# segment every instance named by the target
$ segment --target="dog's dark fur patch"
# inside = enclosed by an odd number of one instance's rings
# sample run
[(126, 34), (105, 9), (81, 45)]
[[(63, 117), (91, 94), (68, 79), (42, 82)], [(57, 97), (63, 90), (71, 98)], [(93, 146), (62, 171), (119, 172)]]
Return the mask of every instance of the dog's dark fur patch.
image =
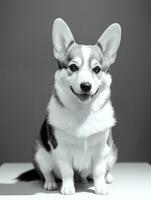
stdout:
[(48, 152), (51, 150), (51, 147), (49, 143), (48, 144), (49, 136), (47, 124), (47, 119), (45, 119), (42, 125), (40, 132), (40, 137), (42, 144)]
[(60, 69), (67, 69), (68, 67), (64, 62), (57, 60), (58, 68), (58, 69), (62, 70)]
[(56, 149), (58, 144), (57, 140), (54, 133), (54, 128), (51, 126), (53, 125), (47, 124), (48, 128), (49, 140), (51, 144), (53, 147), (53, 149)]
[(42, 125), (40, 133), (40, 139), (42, 143), (42, 144), (48, 152), (50, 151), (53, 146), (53, 148), (54, 150), (57, 146), (57, 142), (56, 138), (54, 134), (54, 129), (48, 122), (46, 117)]
[[(61, 61), (57, 59), (58, 68), (59, 70), (63, 69), (67, 69), (68, 68), (68, 64), (66, 64), (72, 60), (72, 56), (69, 54), (68, 53), (67, 58), (65, 58), (65, 61)], [(74, 43), (73, 41), (72, 45)]]

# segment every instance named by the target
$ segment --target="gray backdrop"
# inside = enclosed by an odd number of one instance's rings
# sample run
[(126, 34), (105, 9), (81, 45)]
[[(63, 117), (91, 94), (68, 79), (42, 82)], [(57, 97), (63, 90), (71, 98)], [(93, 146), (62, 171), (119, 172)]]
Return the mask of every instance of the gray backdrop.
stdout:
[(107, 26), (114, 22), (120, 23), (122, 28), (122, 42), (116, 62), (112, 67), (110, 72), (113, 76), (112, 93), (112, 99), (118, 121), (117, 125), (113, 130), (115, 140), (119, 149), (119, 161), (151, 161), (151, 91), (150, 87), (151, 83), (151, 39), (150, 41), (151, 33), (151, 1), (133, 0), (112, 0), (74, 0), (11, 0), (0, 0), (0, 162), (23, 161), (31, 161), (32, 157), (32, 147), (39, 132), (40, 127), (45, 115), (46, 107), (50, 97), (54, 79), (54, 75), (57, 65), (52, 53), (51, 30), (53, 20), (57, 17), (61, 17), (65, 19), (69, 25), (78, 43), (94, 44)]

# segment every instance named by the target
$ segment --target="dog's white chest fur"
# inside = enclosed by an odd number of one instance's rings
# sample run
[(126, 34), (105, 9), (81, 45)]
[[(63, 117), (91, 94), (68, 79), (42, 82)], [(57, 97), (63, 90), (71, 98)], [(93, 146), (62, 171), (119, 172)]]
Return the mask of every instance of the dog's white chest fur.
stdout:
[(98, 147), (100, 151), (103, 150), (102, 153), (108, 153), (106, 152), (110, 149), (109, 148), (106, 144), (109, 132), (108, 131), (104, 132), (100, 132), (89, 136), (80, 138), (69, 134), (65, 131), (56, 130), (55, 134), (58, 142), (59, 144), (57, 150), (56, 148), (56, 153), (59, 154), (59, 151), (63, 151), (67, 153), (68, 155), (66, 156), (70, 159), (72, 159), (72, 164), (74, 168), (79, 170), (80, 171), (83, 169), (87, 169), (91, 167), (92, 161), (92, 157), (95, 153)]
[(48, 107), (49, 114), (49, 118), (48, 119), (53, 126), (57, 129), (61, 131), (66, 131), (67, 135), (71, 135), (80, 138), (85, 138), (96, 133), (105, 131), (111, 127), (115, 124), (114, 111), (111, 104), (110, 105), (110, 100), (103, 108), (103, 109), (96, 111), (91, 110), (90, 112), (82, 110), (75, 110), (74, 112), (60, 106), (58, 104), (53, 97), (52, 98)]
[(108, 138), (108, 133), (109, 128), (115, 124), (115, 120), (113, 116), (114, 111), (109, 100), (104, 107), (100, 111), (96, 111), (92, 110), (89, 112), (82, 110), (75, 110), (74, 112), (60, 106), (52, 96), (52, 98), (48, 107), (49, 114), (48, 119), (55, 129), (55, 135), (57, 139), (59, 145), (55, 151), (56, 151), (57, 156), (62, 153), (62, 151), (66, 152), (68, 155), (67, 157), (72, 160), (73, 167), (78, 170), (87, 169), (91, 167), (92, 163), (92, 159), (98, 150), (101, 154), (105, 154), (110, 150), (106, 142)]

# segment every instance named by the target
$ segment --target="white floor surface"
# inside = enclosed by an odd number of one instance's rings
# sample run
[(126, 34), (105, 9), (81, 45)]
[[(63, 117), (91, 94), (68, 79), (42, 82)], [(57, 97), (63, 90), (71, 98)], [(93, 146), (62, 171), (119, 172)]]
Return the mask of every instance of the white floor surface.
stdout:
[[(105, 196), (101, 195), (96, 195), (94, 192), (93, 182), (89, 182), (88, 184), (80, 183), (75, 183), (76, 189), (76, 193), (73, 195), (63, 195), (58, 192), (60, 191), (46, 192), (43, 188), (43, 184), (39, 181), (25, 182), (18, 182), (13, 179), (21, 173), (27, 170), (32, 168), (31, 163), (5, 163), (0, 166), (0, 199), (28, 199), (32, 200), (33, 199), (41, 199), (60, 200), (64, 199), (77, 200), (75, 199), (82, 200), (80, 199), (87, 200), (91, 199), (93, 200), (97, 199), (104, 200), (104, 199), (109, 200), (129, 200), (133, 199), (151, 200), (151, 166), (147, 163), (117, 163), (113, 169), (112, 173), (114, 177), (114, 182), (109, 185), (109, 194)], [(60, 189), (60, 184), (59, 187)]]

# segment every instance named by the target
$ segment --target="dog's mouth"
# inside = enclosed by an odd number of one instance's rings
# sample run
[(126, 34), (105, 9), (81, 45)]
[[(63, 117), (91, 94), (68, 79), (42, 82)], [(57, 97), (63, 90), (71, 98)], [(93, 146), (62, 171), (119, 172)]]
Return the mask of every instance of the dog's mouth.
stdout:
[(77, 96), (79, 100), (83, 102), (87, 102), (93, 98), (93, 97), (98, 93), (99, 87), (93, 95), (92, 95), (89, 93), (76, 93), (71, 85), (70, 88), (73, 94)]

